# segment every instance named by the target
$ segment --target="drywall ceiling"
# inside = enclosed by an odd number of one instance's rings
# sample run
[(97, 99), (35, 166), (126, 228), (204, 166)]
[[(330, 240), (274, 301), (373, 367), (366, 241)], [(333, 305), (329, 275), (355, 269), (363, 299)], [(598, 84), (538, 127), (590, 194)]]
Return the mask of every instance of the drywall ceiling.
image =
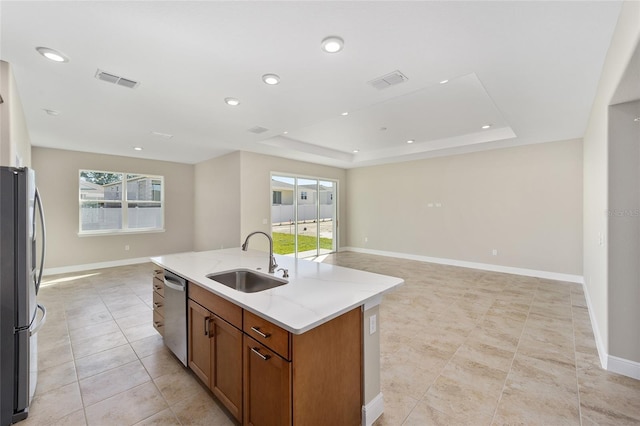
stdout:
[[(515, 2), (398, 2), (292, 2), (133, 2), (1, 1), (0, 58), (12, 64), (33, 145), (189, 163), (195, 163), (236, 150), (250, 151), (347, 168), (486, 149), (582, 137), (621, 5), (620, 1)], [(408, 80), (380, 90), (367, 83), (398, 69)], [(138, 87), (131, 89), (96, 79), (97, 69), (139, 82)], [(331, 55), (320, 50), (321, 40), (335, 34), (346, 40), (343, 51)], [(34, 50), (39, 46), (56, 49), (70, 58), (65, 64), (48, 61)], [(267, 86), (260, 77), (268, 72), (280, 75), (280, 85)], [(223, 102), (228, 96), (240, 99), (240, 105), (232, 108)], [(248, 131), (257, 126), (267, 129), (262, 134)], [(173, 135), (170, 139), (152, 132)]]

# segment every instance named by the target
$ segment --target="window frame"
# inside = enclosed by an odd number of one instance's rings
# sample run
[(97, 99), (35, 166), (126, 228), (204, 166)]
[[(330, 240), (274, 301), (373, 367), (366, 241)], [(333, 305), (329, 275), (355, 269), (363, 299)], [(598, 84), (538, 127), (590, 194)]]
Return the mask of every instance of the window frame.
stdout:
[[(165, 232), (165, 183), (164, 176), (137, 172), (115, 171), (110, 171), (90, 169), (79, 169), (77, 182), (78, 188), (78, 236), (107, 236), (129, 234), (160, 233)], [(120, 203), (122, 211), (121, 222), (121, 228), (115, 229), (82, 230), (82, 207), (85, 202), (112, 203)], [(122, 175), (122, 179), (120, 183), (120, 188), (121, 198), (117, 200), (90, 200), (82, 199), (82, 181), (81, 177), (83, 172), (104, 173)], [(158, 227), (134, 228), (129, 228), (129, 204), (148, 203), (159, 203), (161, 210), (161, 225)], [(158, 190), (153, 188), (155, 182), (160, 181), (160, 200), (127, 200), (127, 194), (128, 190), (127, 185), (130, 176), (140, 177), (141, 176), (150, 178), (152, 187), (152, 194)]]

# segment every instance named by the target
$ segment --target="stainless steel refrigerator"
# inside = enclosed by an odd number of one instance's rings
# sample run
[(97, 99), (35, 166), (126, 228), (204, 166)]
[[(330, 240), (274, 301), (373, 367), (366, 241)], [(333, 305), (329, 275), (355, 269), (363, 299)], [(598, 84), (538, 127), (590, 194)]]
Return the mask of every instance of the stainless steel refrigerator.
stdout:
[[(6, 426), (28, 417), (29, 405), (34, 394), (37, 380), (37, 333), (47, 317), (45, 308), (37, 303), (37, 295), (41, 281), (44, 262), (45, 232), (42, 204), (35, 183), (35, 174), (32, 169), (24, 168), (0, 167), (0, 426)], [(39, 219), (41, 226), (36, 226)]]

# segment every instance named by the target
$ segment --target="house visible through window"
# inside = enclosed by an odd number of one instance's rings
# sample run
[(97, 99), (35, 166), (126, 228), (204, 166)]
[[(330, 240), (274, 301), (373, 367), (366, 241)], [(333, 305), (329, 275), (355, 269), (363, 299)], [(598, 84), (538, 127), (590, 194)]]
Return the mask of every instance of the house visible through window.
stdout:
[(148, 231), (160, 231), (164, 229), (164, 212), (163, 197), (164, 177), (120, 172), (109, 172), (86, 170), (81, 170), (79, 178), (79, 225), (80, 233), (89, 234), (103, 234), (123, 232)]
[(301, 191), (300, 196), (301, 199), (303, 200), (307, 200), (307, 192), (305, 191)]
[(278, 205), (282, 204), (282, 191), (272, 191), (273, 195), (272, 205)]

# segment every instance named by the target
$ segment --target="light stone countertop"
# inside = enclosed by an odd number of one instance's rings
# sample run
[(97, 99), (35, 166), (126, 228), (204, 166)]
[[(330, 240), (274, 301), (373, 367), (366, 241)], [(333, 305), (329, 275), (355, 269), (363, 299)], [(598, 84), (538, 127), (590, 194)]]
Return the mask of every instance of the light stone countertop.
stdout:
[[(199, 285), (255, 314), (276, 324), (294, 334), (301, 334), (359, 306), (378, 302), (382, 295), (403, 284), (403, 279), (333, 265), (320, 263), (284, 256), (276, 255), (277, 267), (289, 270), (288, 284), (255, 293), (243, 293), (207, 278), (208, 274), (227, 271), (240, 268), (249, 269), (268, 275), (268, 253), (254, 250), (243, 251), (239, 248), (226, 249), (200, 252), (191, 252), (152, 257), (151, 261), (161, 267), (169, 270)], [(275, 274), (280, 278), (284, 272), (280, 271)]]

